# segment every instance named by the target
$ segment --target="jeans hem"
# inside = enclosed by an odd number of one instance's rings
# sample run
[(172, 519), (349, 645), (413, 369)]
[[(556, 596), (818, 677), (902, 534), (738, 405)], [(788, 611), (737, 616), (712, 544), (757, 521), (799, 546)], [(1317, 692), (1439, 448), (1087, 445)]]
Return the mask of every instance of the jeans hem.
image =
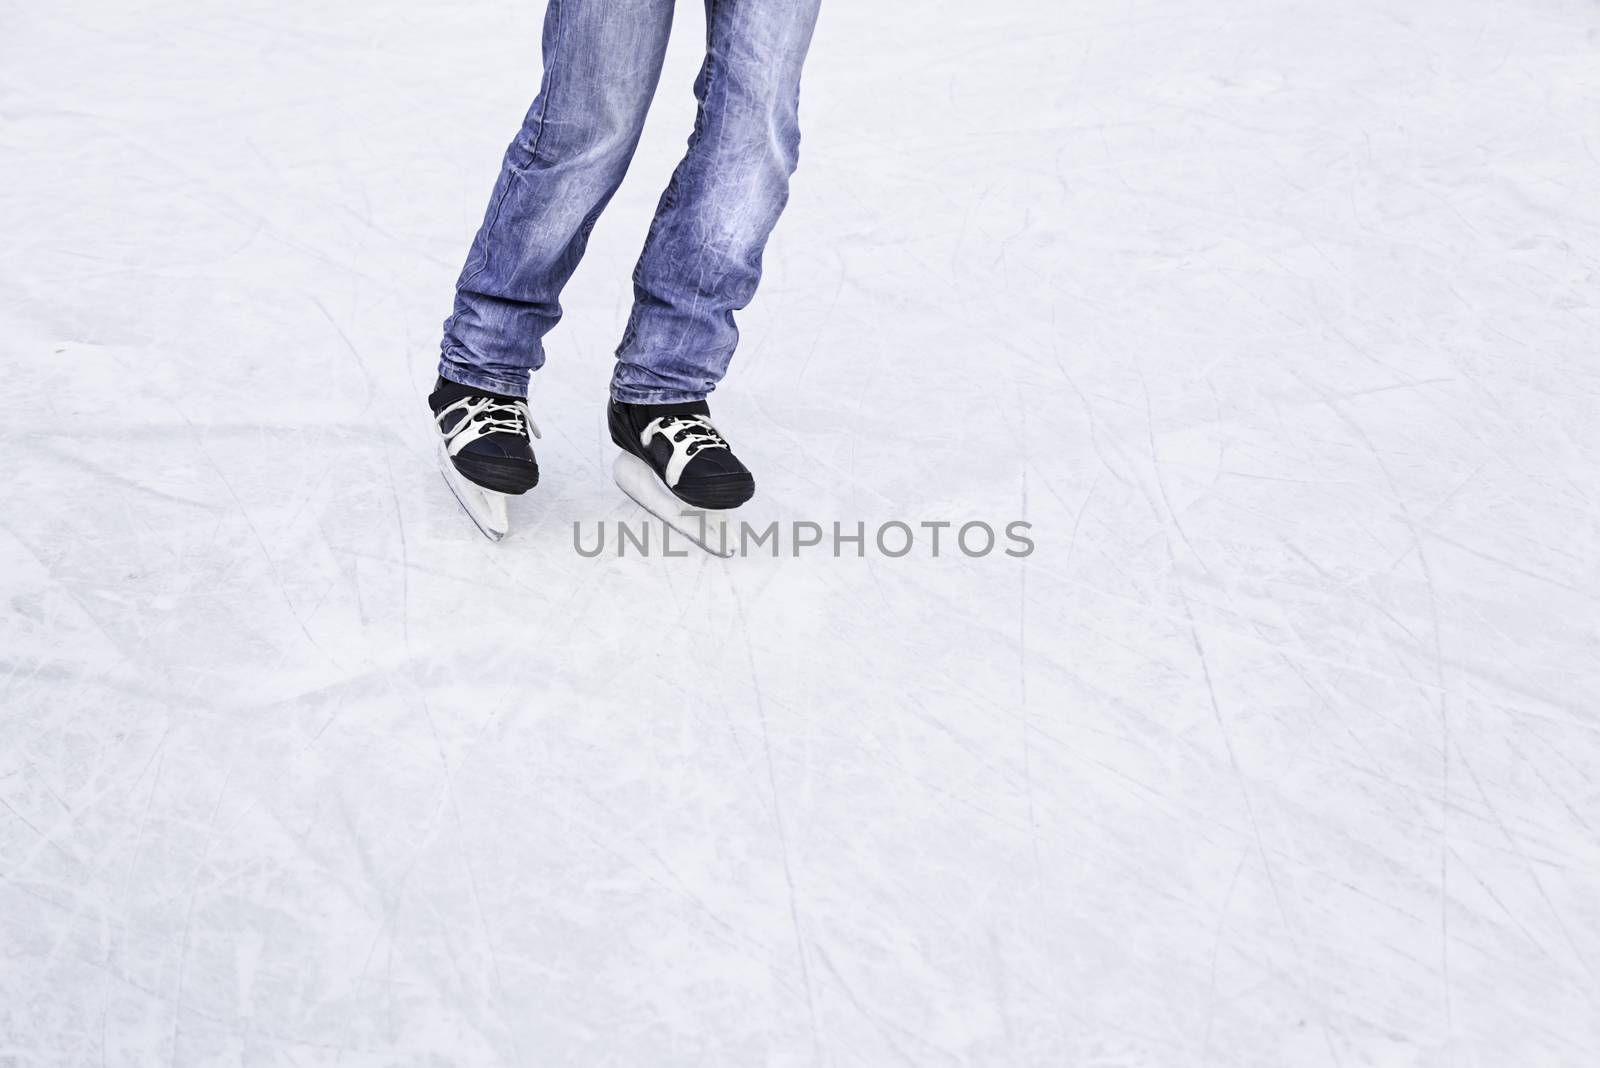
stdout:
[(613, 385), (610, 391), (611, 399), (620, 403), (635, 404), (671, 404), (705, 400), (709, 395), (708, 391), (687, 391), (683, 390), (643, 389)]
[(447, 353), (442, 357), (438, 366), (438, 374), (449, 381), (503, 395), (518, 397), (528, 397), (531, 375), (516, 379), (483, 372), (453, 361)]

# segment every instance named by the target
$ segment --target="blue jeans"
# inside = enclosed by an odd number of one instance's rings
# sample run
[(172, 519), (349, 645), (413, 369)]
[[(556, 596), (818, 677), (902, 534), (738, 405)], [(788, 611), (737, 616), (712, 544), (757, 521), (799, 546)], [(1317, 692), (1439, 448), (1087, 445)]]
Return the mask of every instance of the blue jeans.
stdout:
[[(689, 147), (662, 196), (633, 277), (635, 302), (620, 345), (611, 388), (614, 399), (635, 403), (666, 403), (705, 398), (726, 371), (739, 337), (732, 314), (750, 303), (759, 282), (764, 246), (785, 204), (798, 156), (799, 79), (821, 0), (707, 0), (707, 54), (694, 87), (699, 106)], [(544, 363), (543, 337), (560, 319), (559, 295), (582, 256), (592, 227), (620, 184), (635, 150), (661, 73), (675, 0), (549, 0), (542, 38), (544, 70), (540, 91), (506, 154), (486, 215), (458, 281), (453, 314), (445, 321), (440, 374), (450, 380), (513, 395), (526, 395), (530, 374)]]

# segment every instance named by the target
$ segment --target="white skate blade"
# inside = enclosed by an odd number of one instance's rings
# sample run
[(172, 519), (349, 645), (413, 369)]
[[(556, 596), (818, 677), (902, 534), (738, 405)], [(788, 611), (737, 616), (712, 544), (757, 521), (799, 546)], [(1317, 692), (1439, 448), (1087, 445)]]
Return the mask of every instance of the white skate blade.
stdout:
[(469, 517), (483, 534), (496, 543), (510, 531), (506, 495), (479, 486), (463, 476), (455, 467), (442, 445), (438, 454), (440, 469), (446, 483)]
[(644, 461), (627, 452), (619, 452), (613, 467), (614, 480), (624, 493), (644, 509), (703, 550), (715, 556), (726, 558), (734, 556), (728, 518), (735, 510), (696, 509), (673, 495)]

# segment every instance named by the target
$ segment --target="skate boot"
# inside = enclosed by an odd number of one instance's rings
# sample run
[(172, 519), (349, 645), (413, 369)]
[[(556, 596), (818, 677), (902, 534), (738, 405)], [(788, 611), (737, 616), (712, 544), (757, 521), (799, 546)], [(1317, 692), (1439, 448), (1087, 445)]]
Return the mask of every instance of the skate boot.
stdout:
[(635, 501), (700, 546), (717, 555), (727, 555), (725, 513), (747, 502), (754, 494), (754, 478), (709, 419), (709, 408), (705, 400), (668, 404), (630, 404), (612, 400), (608, 410), (608, 426), (613, 441), (622, 451), (613, 468), (617, 484)]
[(525, 400), (449, 381), (440, 377), (428, 399), (440, 437), (439, 465), (449, 487), (480, 530), (496, 542), (509, 531), (506, 496), (522, 494), (536, 485), (540, 475), (529, 437), (539, 437)]

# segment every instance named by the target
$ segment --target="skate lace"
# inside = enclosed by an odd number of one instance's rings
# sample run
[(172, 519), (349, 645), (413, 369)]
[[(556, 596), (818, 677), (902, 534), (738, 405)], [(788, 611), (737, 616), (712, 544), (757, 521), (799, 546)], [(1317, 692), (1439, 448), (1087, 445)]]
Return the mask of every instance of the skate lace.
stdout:
[(705, 416), (699, 415), (682, 416), (664, 416), (656, 418), (647, 426), (645, 435), (646, 439), (653, 433), (659, 433), (668, 438), (676, 448), (682, 447), (686, 456), (691, 458), (704, 449), (711, 448), (729, 449), (727, 442)]
[[(441, 410), (436, 418), (442, 433), (453, 438), (471, 426), (474, 438), (497, 432), (513, 434), (525, 438), (529, 436), (541, 438), (540, 432), (525, 401), (505, 401), (490, 397), (477, 396), (463, 398)], [(446, 417), (459, 412), (462, 417), (448, 430), (445, 426)]]

